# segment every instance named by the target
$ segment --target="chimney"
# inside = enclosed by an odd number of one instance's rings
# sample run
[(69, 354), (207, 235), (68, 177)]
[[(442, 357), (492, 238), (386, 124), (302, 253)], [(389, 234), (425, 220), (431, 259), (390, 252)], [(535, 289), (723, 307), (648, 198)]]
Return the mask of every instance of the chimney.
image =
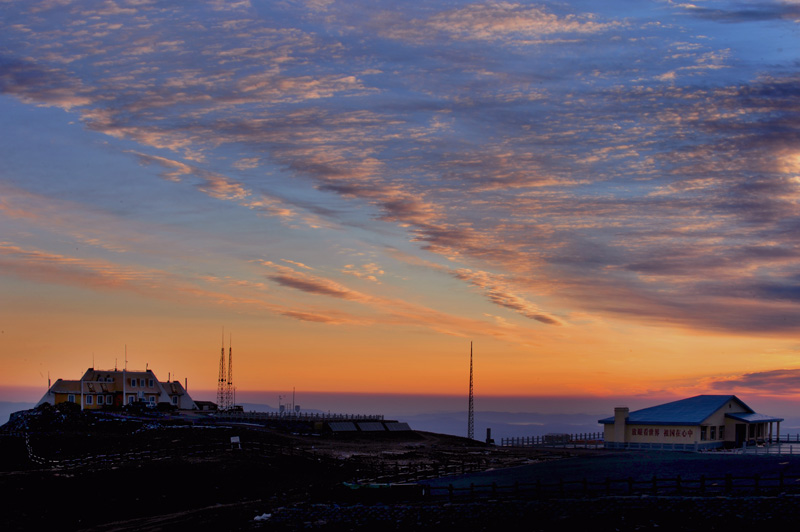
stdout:
[(614, 420), (614, 442), (624, 444), (626, 440), (626, 423), (629, 413), (629, 407), (615, 407)]

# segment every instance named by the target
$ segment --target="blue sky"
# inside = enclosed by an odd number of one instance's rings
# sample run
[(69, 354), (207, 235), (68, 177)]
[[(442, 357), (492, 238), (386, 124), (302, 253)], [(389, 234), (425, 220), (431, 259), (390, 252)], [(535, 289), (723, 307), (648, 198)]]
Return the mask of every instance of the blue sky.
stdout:
[(746, 375), (796, 375), (800, 310), (798, 71), (800, 3), (792, 2), (518, 2), (204, 1), (191, 4), (154, 0), (80, 1), (0, 1), (0, 287), (6, 302), (1, 308), (6, 349), (17, 354), (6, 385), (40, 380), (48, 371), (79, 374), (93, 352), (108, 367), (130, 343), (133, 364), (157, 363), (213, 387), (215, 346), (222, 326), (236, 332), (243, 359), (242, 386), (256, 389), (267, 366), (276, 369), (270, 388), (298, 378), (293, 367), (311, 368), (307, 388), (401, 392), (413, 377), (415, 391), (458, 391), (464, 376), (453, 369), (472, 339), (487, 353), (487, 384), (494, 393), (684, 393), (728, 385), (756, 393), (795, 393), (791, 379), (751, 380)]

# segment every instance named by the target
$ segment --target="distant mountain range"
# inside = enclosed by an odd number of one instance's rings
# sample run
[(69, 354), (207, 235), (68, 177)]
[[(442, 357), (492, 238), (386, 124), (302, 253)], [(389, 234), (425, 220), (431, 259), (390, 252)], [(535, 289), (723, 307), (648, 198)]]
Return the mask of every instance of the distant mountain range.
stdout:
[(8, 422), (11, 414), (19, 411), (33, 409), (36, 403), (18, 402), (0, 402), (0, 426), (1, 426)]

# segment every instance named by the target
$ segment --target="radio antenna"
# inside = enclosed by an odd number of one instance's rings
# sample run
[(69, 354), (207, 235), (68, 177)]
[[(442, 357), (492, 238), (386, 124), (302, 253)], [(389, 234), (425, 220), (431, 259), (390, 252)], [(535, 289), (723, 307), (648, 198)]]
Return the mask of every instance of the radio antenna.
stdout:
[(473, 381), (473, 355), (472, 342), (470, 342), (470, 363), (469, 386), (469, 395), (468, 418), (468, 426), (467, 437), (470, 439), (474, 439), (474, 404)]

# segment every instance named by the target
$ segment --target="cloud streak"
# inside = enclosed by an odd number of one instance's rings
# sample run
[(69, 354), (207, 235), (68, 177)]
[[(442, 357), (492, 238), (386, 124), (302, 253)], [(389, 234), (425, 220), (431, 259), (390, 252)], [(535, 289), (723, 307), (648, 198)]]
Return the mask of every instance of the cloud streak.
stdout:
[(712, 388), (719, 390), (741, 390), (750, 393), (756, 393), (768, 396), (796, 395), (800, 389), (800, 369), (779, 369), (773, 370), (749, 373), (737, 376), (720, 379), (711, 383)]
[[(478, 2), (398, 7), (381, 2), (260, 5), (207, 2), (188, 10), (178, 4), (120, 1), (113, 3), (4, 3), (0, 91), (24, 103), (67, 110), (116, 148), (182, 190), (185, 209), (199, 211), (197, 195), (239, 211), (238, 233), (250, 223), (249, 213), (262, 216), (259, 235), (278, 234), (272, 223), (311, 232), (340, 231), (372, 252), (409, 245), (431, 265), (442, 259), (450, 265), (425, 268), (532, 325), (571, 325), (571, 316), (589, 314), (651, 324), (734, 333), (791, 335), (800, 321), (797, 270), (800, 252), (794, 236), (800, 228), (800, 144), (797, 59), (783, 54), (768, 65), (753, 61), (742, 51), (748, 43), (718, 28), (734, 22), (761, 35), (767, 21), (786, 29), (798, 19), (794, 4), (715, 4), (715, 8), (673, 4), (623, 15), (615, 3), (585, 11), (573, 4)], [(320, 273), (279, 262), (280, 251), (265, 260), (255, 245), (242, 254), (242, 263), (262, 262), (272, 287), (380, 310), (387, 320), (433, 312), (434, 304), (403, 305), (383, 293), (399, 276), (388, 261), (346, 258)], [(348, 322), (328, 309), (286, 309), (283, 315), (321, 323)], [(5, 215), (34, 223), (31, 216), (5, 203)], [(355, 283), (369, 280), (371, 288), (350, 289), (333, 271)], [(327, 241), (328, 257), (297, 260), (314, 266), (325, 262), (334, 252)]]

